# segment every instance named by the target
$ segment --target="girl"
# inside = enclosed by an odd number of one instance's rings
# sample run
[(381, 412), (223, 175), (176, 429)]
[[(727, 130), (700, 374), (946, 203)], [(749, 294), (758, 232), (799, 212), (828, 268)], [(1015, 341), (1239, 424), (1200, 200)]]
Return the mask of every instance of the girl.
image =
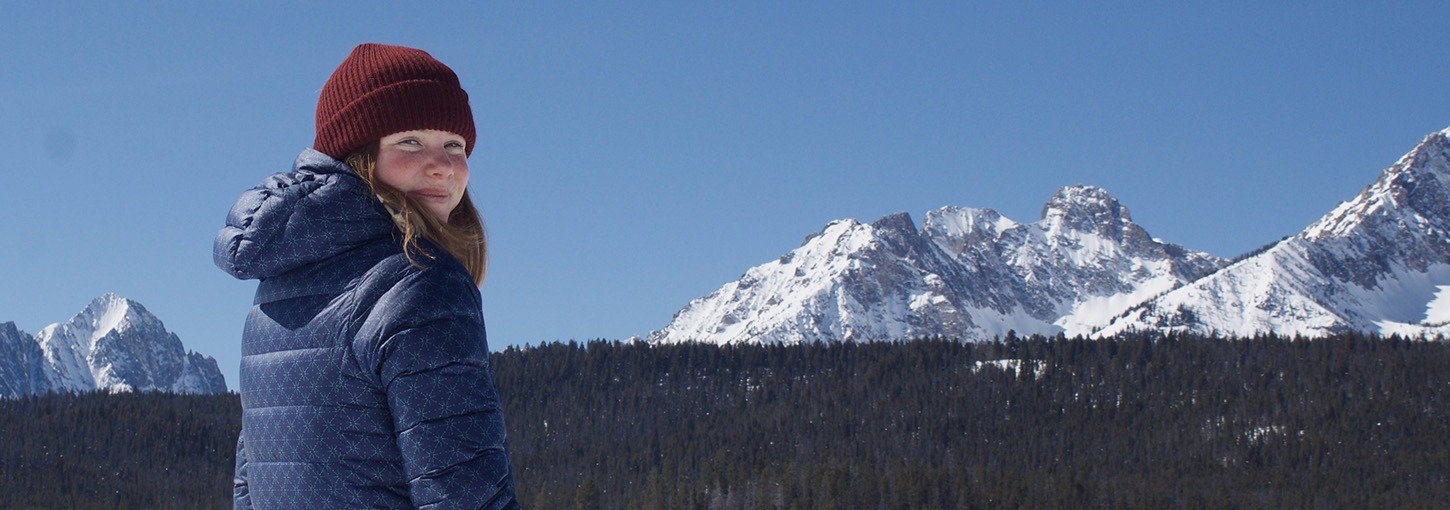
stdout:
[(356, 47), (324, 84), (317, 104), (315, 142), (297, 158), (292, 172), (274, 175), (240, 197), (215, 241), (214, 258), (219, 267), (238, 278), (261, 280), (243, 331), (240, 379), (244, 426), (238, 440), (234, 497), (236, 508), (516, 508), (500, 403), (493, 384), (478, 289), (484, 276), (486, 248), (481, 222), (467, 192), (468, 158), (474, 148), (475, 130), (468, 98), (451, 69), (419, 49), (364, 43)]

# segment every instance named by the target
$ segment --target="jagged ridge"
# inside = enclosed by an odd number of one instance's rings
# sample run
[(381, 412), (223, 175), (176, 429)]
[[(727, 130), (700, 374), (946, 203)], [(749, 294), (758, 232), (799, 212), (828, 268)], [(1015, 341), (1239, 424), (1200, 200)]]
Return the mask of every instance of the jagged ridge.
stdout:
[(853, 220), (837, 220), (776, 261), (751, 268), (742, 278), (686, 305), (665, 328), (650, 335), (651, 342), (781, 342), (896, 339), (938, 335), (967, 339), (987, 338), (1013, 330), (1022, 333), (1078, 333), (1084, 317), (1111, 316), (1149, 295), (1161, 293), (1219, 268), (1225, 260), (1155, 240), (1132, 221), (1127, 209), (1101, 188), (1079, 185), (1062, 188), (1045, 205), (1039, 222), (1017, 223), (989, 209), (946, 207), (927, 213), (919, 231), (907, 213), (891, 214), (867, 225)]

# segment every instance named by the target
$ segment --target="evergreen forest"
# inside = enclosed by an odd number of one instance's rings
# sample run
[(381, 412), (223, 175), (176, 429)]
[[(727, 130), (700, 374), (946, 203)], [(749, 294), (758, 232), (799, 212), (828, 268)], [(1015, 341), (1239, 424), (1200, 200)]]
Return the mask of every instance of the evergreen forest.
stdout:
[[(654, 345), (624, 342), (551, 343), (496, 352), (492, 361), (508, 424), (516, 488), (526, 509), (1252, 508), (1436, 508), (1450, 496), (1450, 342), (1352, 334), (1312, 340), (1265, 336), (1242, 340), (1158, 333), (1101, 340), (1009, 336), (977, 344), (930, 338), (901, 342), (782, 345)], [(237, 395), (189, 396), (150, 393), (53, 395), (0, 402), (0, 508), (228, 508), (234, 440), (240, 425)]]

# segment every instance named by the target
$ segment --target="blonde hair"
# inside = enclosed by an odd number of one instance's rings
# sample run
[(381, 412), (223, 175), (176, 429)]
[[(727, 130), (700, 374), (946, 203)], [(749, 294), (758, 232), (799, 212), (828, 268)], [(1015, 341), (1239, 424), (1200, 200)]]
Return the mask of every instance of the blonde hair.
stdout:
[(379, 143), (375, 141), (346, 156), (344, 162), (362, 178), (386, 207), (401, 234), (404, 253), (410, 262), (421, 267), (418, 257), (432, 259), (436, 257), (419, 244), (419, 238), (426, 239), (447, 251), (466, 268), (476, 285), (481, 285), (485, 275), (487, 250), (486, 237), (481, 218), (466, 189), (459, 205), (452, 210), (446, 223), (440, 221), (416, 201), (378, 179), (375, 172)]

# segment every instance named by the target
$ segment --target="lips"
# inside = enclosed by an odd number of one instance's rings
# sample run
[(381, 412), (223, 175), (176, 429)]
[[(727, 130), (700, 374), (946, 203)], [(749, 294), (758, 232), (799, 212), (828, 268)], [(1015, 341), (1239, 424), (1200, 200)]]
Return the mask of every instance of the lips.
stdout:
[(451, 212), (461, 197), (452, 194), (446, 189), (430, 188), (408, 191), (407, 195), (431, 212), (441, 221), (446, 223)]
[(448, 200), (452, 195), (447, 189), (422, 189), (420, 190), (415, 190), (409, 193), (411, 195), (417, 200), (424, 201)]

